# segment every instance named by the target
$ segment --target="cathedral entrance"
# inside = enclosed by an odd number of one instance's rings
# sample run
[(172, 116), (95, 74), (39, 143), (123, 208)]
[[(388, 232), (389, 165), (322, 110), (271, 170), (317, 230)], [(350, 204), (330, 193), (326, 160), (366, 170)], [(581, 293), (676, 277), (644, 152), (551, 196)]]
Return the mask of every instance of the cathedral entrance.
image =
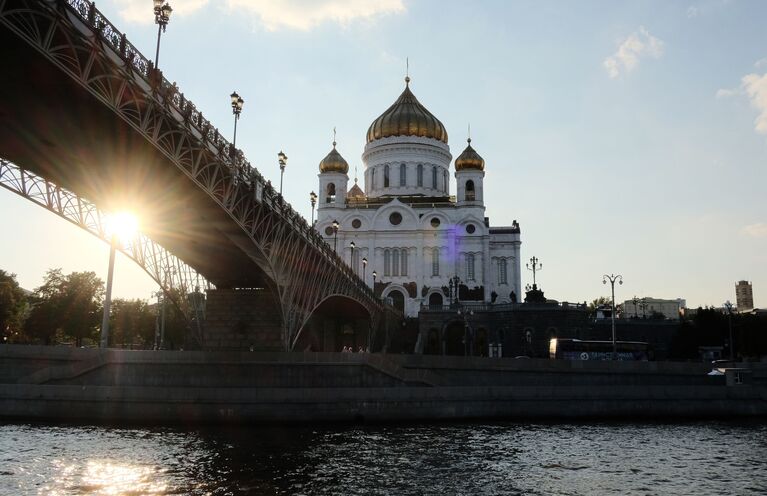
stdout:
[(405, 308), (405, 304), (404, 295), (401, 291), (397, 290), (393, 290), (387, 295), (392, 299), (392, 303), (395, 308), (400, 311), (404, 313)]
[(467, 351), (466, 344), (465, 324), (461, 321), (456, 321), (449, 324), (445, 330), (443, 343), (444, 347), (444, 354), (446, 355), (465, 356)]
[(441, 294), (437, 293), (432, 293), (429, 297), (429, 307), (432, 308), (441, 308), (443, 305), (443, 299)]

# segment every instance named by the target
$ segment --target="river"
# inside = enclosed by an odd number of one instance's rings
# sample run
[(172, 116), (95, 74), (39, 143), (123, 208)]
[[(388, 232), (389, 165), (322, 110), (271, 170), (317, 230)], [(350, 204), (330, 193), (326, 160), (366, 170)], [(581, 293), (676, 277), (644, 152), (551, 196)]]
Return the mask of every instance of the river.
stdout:
[(0, 423), (0, 495), (145, 495), (183, 494), (200, 495), (278, 494), (483, 495), (624, 495), (628, 494), (767, 495), (767, 423), (696, 422), (692, 423), (586, 423), (582, 424), (512, 423), (456, 423), (399, 425), (242, 428), (126, 428), (78, 425)]

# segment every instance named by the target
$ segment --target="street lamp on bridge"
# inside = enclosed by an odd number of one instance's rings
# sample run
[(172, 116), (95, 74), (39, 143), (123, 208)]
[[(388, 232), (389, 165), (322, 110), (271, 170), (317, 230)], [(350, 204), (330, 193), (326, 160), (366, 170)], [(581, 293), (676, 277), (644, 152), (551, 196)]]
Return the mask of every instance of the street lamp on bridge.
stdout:
[(332, 227), (334, 234), (334, 252), (338, 253), (337, 252), (337, 234), (340, 226), (337, 220), (332, 221)]
[(353, 272), (356, 268), (354, 265), (354, 252), (356, 245), (354, 241), (350, 241), (350, 252), (351, 250), (350, 259), (350, 267), (351, 265)]
[(367, 285), (366, 278), (366, 268), (368, 261), (366, 257), (363, 257), (362, 259), (363, 273), (363, 280)]
[(234, 132), (232, 146), (232, 156), (234, 156), (234, 151), (236, 148), (237, 126), (238, 121), (244, 104), (244, 100), (235, 91), (230, 95), (232, 111), (234, 116)]
[(373, 289), (375, 295), (375, 285), (377, 277), (377, 273), (375, 270), (372, 272), (373, 284)]
[(154, 0), (154, 5), (155, 23), (158, 24), (158, 29), (156, 53), (154, 68), (158, 69), (161, 34), (166, 31), (166, 28), (169, 21), (172, 10), (171, 6), (163, 0)]
[(313, 227), (314, 223), (314, 213), (315, 207), (317, 200), (317, 196), (315, 192), (311, 190), (310, 195), (310, 200), (312, 212), (311, 217), (311, 224)]
[(286, 154), (281, 150), (278, 155), (278, 160), (281, 174), (280, 177), (280, 187), (279, 194), (282, 196), (283, 179), (284, 171), (286, 167), (288, 158)]
[(603, 275), (603, 284), (605, 284), (609, 281), (611, 285), (612, 297), (611, 323), (612, 331), (612, 349), (613, 347), (612, 359), (615, 360), (617, 356), (616, 334), (615, 323), (615, 294), (614, 287), (616, 280), (621, 286), (623, 283), (622, 275), (616, 275), (613, 274), (609, 275)]

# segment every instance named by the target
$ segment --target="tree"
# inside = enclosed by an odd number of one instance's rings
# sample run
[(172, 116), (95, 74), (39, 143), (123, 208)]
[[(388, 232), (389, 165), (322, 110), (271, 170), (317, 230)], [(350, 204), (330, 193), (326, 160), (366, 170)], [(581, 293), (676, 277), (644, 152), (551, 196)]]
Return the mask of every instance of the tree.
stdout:
[(110, 343), (117, 345), (126, 345), (131, 346), (137, 344), (144, 347), (151, 346), (154, 339), (156, 315), (154, 311), (145, 300), (135, 299), (136, 300), (116, 299), (112, 303), (110, 319)]
[(33, 306), (25, 328), (29, 335), (48, 344), (58, 334), (75, 339), (76, 346), (81, 346), (84, 338), (96, 339), (101, 315), (101, 304), (104, 294), (104, 283), (92, 272), (73, 272), (65, 276), (60, 269), (51, 269), (46, 273), (43, 285), (35, 290)]
[(28, 304), (26, 295), (16, 280), (16, 275), (0, 269), (0, 339), (3, 342), (13, 341), (18, 337), (22, 324), (24, 315)]

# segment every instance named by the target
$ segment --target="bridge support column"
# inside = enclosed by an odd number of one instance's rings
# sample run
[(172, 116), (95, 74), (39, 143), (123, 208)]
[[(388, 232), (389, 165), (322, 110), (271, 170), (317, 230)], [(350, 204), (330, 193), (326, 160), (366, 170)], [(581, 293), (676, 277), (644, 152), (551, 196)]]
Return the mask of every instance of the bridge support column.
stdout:
[(235, 290), (227, 289), (207, 290), (206, 313), (203, 332), (205, 349), (222, 350), (284, 351), (280, 307), (271, 292), (266, 289)]

